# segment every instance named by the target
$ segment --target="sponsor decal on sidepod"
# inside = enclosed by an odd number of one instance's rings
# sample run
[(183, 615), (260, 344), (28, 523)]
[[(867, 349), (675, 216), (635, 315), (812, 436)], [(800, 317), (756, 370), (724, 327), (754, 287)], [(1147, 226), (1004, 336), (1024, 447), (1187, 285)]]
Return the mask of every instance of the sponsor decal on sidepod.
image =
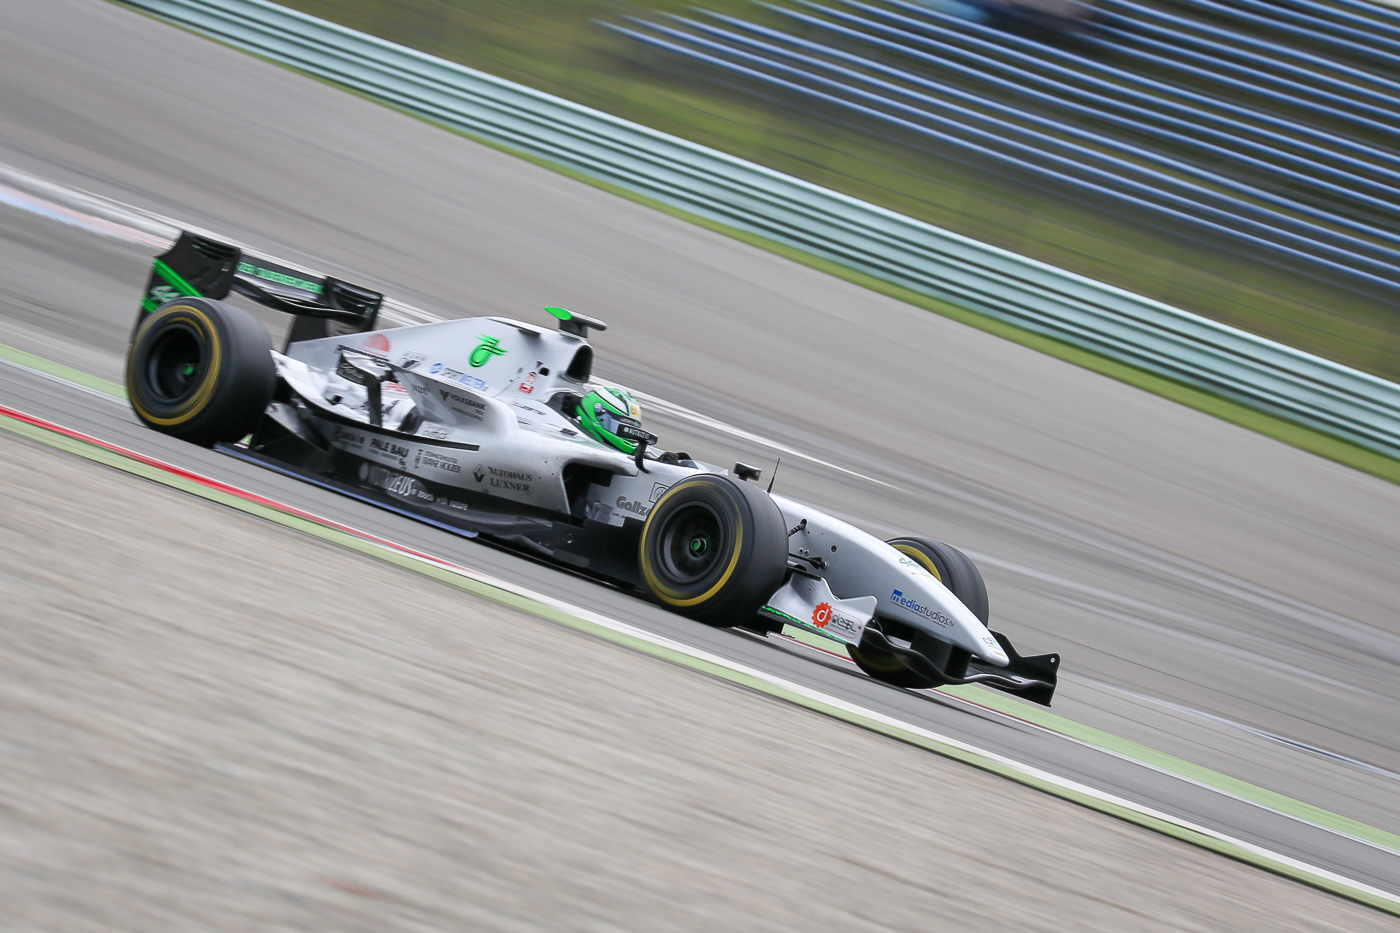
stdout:
[(429, 502), (436, 502), (436, 497), (414, 478), (370, 463), (361, 463), (359, 472), (361, 480), (398, 496), (409, 499), (420, 499)]
[(669, 487), (669, 485), (654, 482), (650, 497), (650, 502), (643, 502), (639, 500), (630, 499), (625, 496), (618, 496), (615, 502), (616, 508), (641, 518), (647, 518), (652, 507)]
[(503, 469), (487, 465), (478, 464), (472, 474), (477, 483), (485, 483), (491, 487), (510, 490), (527, 494), (531, 494), (531, 484), (534, 480), (533, 473)]
[(457, 473), (462, 471), (457, 459), (420, 447), (415, 455), (414, 464), (415, 469), (424, 466), (446, 472)]

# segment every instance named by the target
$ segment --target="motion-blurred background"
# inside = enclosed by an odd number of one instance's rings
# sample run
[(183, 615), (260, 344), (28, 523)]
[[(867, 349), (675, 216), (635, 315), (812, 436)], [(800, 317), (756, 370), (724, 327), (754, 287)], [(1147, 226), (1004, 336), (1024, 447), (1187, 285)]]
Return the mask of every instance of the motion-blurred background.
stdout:
[(1386, 377), (1400, 377), (1400, 231), (1396, 207), (1399, 188), (1400, 11), (1366, 0), (1097, 0), (895, 0), (762, 3), (748, 0), (365, 0), (288, 0), (290, 6), (624, 117)]

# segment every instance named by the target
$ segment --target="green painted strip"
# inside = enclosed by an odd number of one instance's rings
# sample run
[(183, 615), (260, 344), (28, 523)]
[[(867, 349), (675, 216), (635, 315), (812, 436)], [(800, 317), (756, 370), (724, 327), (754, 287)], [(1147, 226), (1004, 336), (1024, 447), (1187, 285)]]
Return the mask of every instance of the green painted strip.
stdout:
[[(1133, 741), (1059, 715), (1044, 707), (1024, 701), (1005, 693), (974, 685), (941, 687), (940, 691), (1019, 718), (1086, 743), (1234, 795), (1241, 798), (1335, 831), (1346, 834), (1400, 853), (1400, 836), (1179, 758)], [(801, 628), (791, 628), (784, 633), (805, 644), (826, 650), (834, 650), (829, 641), (814, 637)]]
[(457, 573), (319, 523), (225, 493), (108, 450), (7, 417), (0, 417), (0, 429), (251, 514), (505, 605), (614, 643), (772, 696), (1006, 778), (1066, 800), (1265, 869), (1400, 917), (1400, 900), (1381, 896), (1276, 860), (1236, 844), (1060, 784), (1011, 765), (868, 716), (787, 689), (752, 675), (616, 630), (524, 595)]
[[(1131, 759), (1230, 793), (1243, 799), (1400, 853), (1400, 836), (1159, 751), (1132, 741), (1058, 715), (1042, 707), (1024, 702), (1006, 694), (976, 686), (941, 688), (945, 692), (1020, 718)], [(0, 343), (0, 357), (48, 374), (125, 399), (125, 389), (118, 384)], [(786, 633), (803, 643), (844, 654), (840, 645), (805, 628), (794, 618)]]
[(1215, 788), (1269, 808), (1395, 851), (1400, 853), (1400, 836), (1229, 776), (1104, 731), (1058, 715), (1047, 709), (1000, 692), (976, 686), (953, 686), (939, 689), (952, 695), (962, 697), (1000, 712), (1010, 714), (1087, 743)]
[(0, 343), (0, 358), (48, 375), (55, 376), (73, 383), (108, 394), (123, 400), (127, 397), (124, 387), (120, 384), (6, 345)]

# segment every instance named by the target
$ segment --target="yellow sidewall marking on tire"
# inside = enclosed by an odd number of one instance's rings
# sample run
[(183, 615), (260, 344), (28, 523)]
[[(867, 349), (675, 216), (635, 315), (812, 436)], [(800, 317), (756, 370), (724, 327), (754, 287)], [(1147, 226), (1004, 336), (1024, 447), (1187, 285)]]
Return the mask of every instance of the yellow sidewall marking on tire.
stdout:
[[(183, 317), (198, 330), (207, 335), (207, 342), (212, 351), (210, 364), (206, 369), (204, 378), (195, 395), (173, 416), (164, 418), (153, 415), (141, 405), (138, 393), (129, 392), (130, 402), (142, 419), (152, 424), (167, 426), (179, 425), (197, 416), (207, 404), (217, 385), (217, 375), (221, 366), (222, 348), (217, 329), (205, 311), (190, 305), (172, 306), (148, 319), (137, 339), (137, 344), (157, 319), (163, 322), (178, 321)], [(133, 369), (137, 355), (133, 345), (133, 351), (129, 354), (127, 372), (127, 383), (130, 387), (135, 382)]]
[(929, 556), (914, 546), (905, 544), (897, 544), (892, 546), (897, 550), (915, 559), (939, 581), (944, 582), (940, 573), (933, 561)]
[[(644, 525), (640, 547), (642, 571), (645, 580), (651, 589), (661, 600), (669, 605), (683, 608), (697, 605), (713, 597), (726, 586), (734, 573), (743, 544), (743, 531), (742, 524), (736, 525), (736, 537), (729, 564), (719, 580), (710, 588), (698, 596), (687, 598), (683, 597), (660, 582), (651, 564), (647, 543), (651, 527), (649, 521)], [(669, 498), (679, 490), (674, 486), (654, 506), (651, 514), (655, 514)]]

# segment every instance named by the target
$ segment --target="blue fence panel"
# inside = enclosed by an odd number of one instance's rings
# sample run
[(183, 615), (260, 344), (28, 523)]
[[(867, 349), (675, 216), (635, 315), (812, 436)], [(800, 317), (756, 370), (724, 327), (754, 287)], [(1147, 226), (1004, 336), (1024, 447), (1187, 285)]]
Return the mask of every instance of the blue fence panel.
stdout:
[[(1094, 69), (1067, 56), (1028, 42), (1029, 51), (1013, 37), (989, 31), (955, 31), (943, 23), (927, 23), (918, 36), (871, 19), (812, 4), (811, 8), (824, 14), (826, 19), (780, 8), (772, 8), (810, 30), (827, 31), (850, 43), (876, 42), (886, 49), (899, 46), (903, 54), (923, 63), (975, 72), (981, 81), (995, 81), (1054, 106), (1066, 107), (1073, 100), (1102, 120), (1129, 119), (1132, 128), (1185, 148), (1205, 144), (1213, 157), (1229, 146), (1237, 160), (1250, 153), (1250, 167), (1287, 173), (1289, 184), (1320, 184), (1319, 178), (1330, 179), (1326, 195), (1335, 199), (1357, 198), (1360, 204), (1393, 208), (1400, 198), (1400, 173), (1347, 157), (1272, 129), (1256, 127), (1249, 130), (1261, 143), (1243, 133), (1240, 121), (1220, 116), (1192, 102), (1201, 99), (1188, 96), (1182, 102), (1140, 90), (1157, 84), (1104, 66)], [(1357, 172), (1362, 170), (1374, 173), (1382, 182)], [(1109, 77), (1136, 79), (1129, 85)], [(964, 67), (952, 59), (968, 62)]]
[[(1062, 63), (1079, 75), (1101, 75), (1114, 82), (1139, 87), (1160, 95), (1166, 100), (1175, 99), (1189, 101), (1204, 115), (1216, 111), (1227, 119), (1213, 118), (1218, 124), (1239, 132), (1254, 132), (1257, 126), (1268, 127), (1295, 140), (1297, 145), (1316, 144), (1349, 153), (1347, 164), (1360, 171), (1369, 165), (1384, 166), (1391, 170), (1400, 169), (1400, 154), (1316, 127), (1302, 124), (1256, 108), (1247, 107), (1185, 87), (1150, 78), (1124, 68), (1108, 65), (1096, 58), (1068, 49), (1058, 49), (984, 26), (964, 21), (900, 0), (887, 0), (888, 10), (855, 0), (836, 0), (847, 6), (861, 10), (864, 14), (917, 32), (938, 32), (955, 42), (961, 34), (972, 34), (992, 40), (992, 44), (1029, 51), (1037, 58)], [(807, 0), (799, 0), (804, 5), (817, 6)]]
[[(1264, 3), (1257, 0), (1234, 0), (1237, 6), (1205, 0), (1193, 0), (1194, 5), (1227, 18), (1260, 26), (1264, 26), (1308, 40), (1328, 45), (1342, 54), (1369, 57), (1387, 64), (1392, 63), (1396, 50), (1395, 43), (1383, 41), (1373, 30), (1328, 22), (1320, 16), (1326, 9), (1322, 4), (1315, 4), (1309, 13), (1294, 12), (1273, 2)], [(1248, 9), (1260, 11), (1252, 14)]]
[[(1022, 52), (1006, 63), (985, 53), (1006, 49), (972, 36), (970, 44), (979, 52), (926, 36), (912, 36), (868, 20), (831, 11), (832, 19), (824, 19), (789, 10), (780, 11), (812, 32), (828, 33), (847, 47), (870, 46), (873, 50), (901, 55), (919, 65), (951, 72), (1034, 101), (1044, 113), (1058, 110), (1129, 131), (1135, 135), (1206, 156), (1220, 164), (1234, 164), (1254, 174), (1270, 177), (1296, 191), (1302, 190), (1329, 206), (1352, 202), (1354, 207), (1383, 213), (1393, 211), (1400, 200), (1400, 189), (1316, 160), (1296, 156), (1276, 145), (1266, 146), (1212, 125), (1207, 113), (1049, 63), (1049, 75), (1018, 65)], [(1363, 233), (1400, 243), (1400, 233), (1370, 227), (1356, 226)], [(713, 15), (740, 28), (757, 28), (728, 17)], [(1060, 78), (1072, 76), (1091, 85), (1087, 88)], [(1287, 137), (1267, 134), (1280, 143)], [(1400, 174), (1388, 173), (1398, 185)]]
[(1400, 41), (1400, 10), (1389, 8), (1373, 0), (1329, 0), (1325, 4), (1313, 0), (1287, 0), (1279, 5), (1297, 9), (1314, 18), (1333, 18), (1352, 25), (1358, 25), (1374, 32)]
[[(1289, 269), (1309, 268), (1334, 277), (1339, 284), (1364, 285), (1376, 290), (1395, 291), (1394, 268), (1319, 242), (1190, 198), (1164, 191), (1155, 185), (1126, 178), (1125, 174), (1096, 169), (1075, 158), (1047, 151), (1047, 146), (1016, 142), (1003, 133), (979, 129), (962, 120), (947, 118), (892, 102), (886, 96), (860, 91), (848, 83), (818, 77), (806, 71), (730, 50), (747, 64), (650, 35), (618, 29), (644, 43), (699, 61), (781, 90), (809, 97), (823, 107), (845, 110), (927, 138), (932, 143), (966, 151), (983, 166), (993, 163), (1047, 180), (1101, 202), (1109, 202), (1220, 235), (1222, 241), (1255, 246), (1257, 256), (1270, 263)], [(1357, 268), (1364, 262), (1370, 269)]]
[[(1218, 234), (1221, 244), (1252, 244), (1254, 258), (1288, 269), (1310, 268), (1330, 281), (1368, 293), (1395, 292), (1400, 285), (1391, 250), (1143, 166), (1104, 151), (1117, 145), (1103, 138), (1098, 148), (1062, 140), (941, 99), (918, 97), (919, 107), (900, 102), (911, 93), (855, 72), (768, 46), (757, 48), (761, 55), (664, 26), (649, 24), (660, 37), (616, 27), (641, 42), (687, 57), (785, 92), (806, 95), (824, 109), (839, 108), (921, 136), (943, 147), (954, 147), (1082, 193), (1101, 202), (1112, 202)], [(1226, 179), (1214, 178), (1218, 184), (1243, 189)], [(1041, 117), (1029, 113), (1025, 120), (1044, 123)], [(1082, 137), (1087, 134), (1070, 128), (1064, 132)], [(1129, 154), (1154, 158), (1138, 149)], [(945, 89), (945, 98), (962, 93)], [(1198, 177), (1206, 173), (1186, 167)]]
[[(1111, 18), (1098, 28), (1090, 39), (1102, 54), (1115, 54), (1175, 70), (1203, 83), (1220, 85), (1266, 98), (1278, 105), (1303, 110), (1318, 118), (1343, 121), (1368, 132), (1400, 138), (1400, 128), (1393, 124), (1393, 112), (1372, 103), (1365, 103), (1338, 91), (1329, 91), (1313, 85), (1326, 83), (1335, 87), (1341, 82), (1330, 82), (1326, 76), (1290, 67), (1274, 58), (1251, 55), (1219, 43), (1203, 40), (1192, 42), (1181, 33), (1150, 27), (1140, 21)], [(1361, 88), (1353, 88), (1355, 96), (1368, 96), (1374, 100), (1384, 96)], [(1271, 66), (1286, 73), (1277, 76), (1260, 66)]]
[[(877, 61), (729, 17), (715, 16), (736, 30), (729, 31), (675, 16), (691, 33), (652, 24), (650, 28), (680, 41), (698, 43), (714, 52), (735, 54), (752, 66), (778, 59), (798, 67), (783, 70), (791, 78), (820, 77), (831, 101), (859, 90), (866, 101), (908, 104), (911, 116), (930, 116), (939, 111), (951, 113), (958, 122), (944, 123), (944, 134), (975, 123), (992, 128), (997, 139), (1027, 142), (1039, 156), (1022, 169), (1036, 172), (1045, 153), (1056, 152), (1102, 180), (1124, 180), (1135, 177), (1145, 184), (1133, 186), (1142, 194), (1177, 192), (1179, 206), (1195, 205), (1254, 224), (1257, 231), (1301, 236), (1300, 243), (1330, 242), (1335, 259), (1356, 261), (1392, 281), (1400, 255), (1393, 249), (1341, 231), (1400, 242), (1400, 235), (1272, 192), (1194, 164), (1086, 128), (933, 81)], [(1393, 213), (1394, 202), (1373, 200), (1375, 208)], [(1066, 105), (1083, 116), (1098, 116), (1091, 108)], [(1300, 220), (1293, 215), (1307, 216), (1322, 224)], [(1101, 163), (1103, 170), (1090, 168), (1088, 163)], [(827, 58), (851, 67), (835, 66)], [(1242, 200), (1219, 189), (1250, 199)], [(716, 41), (701, 41), (699, 34)], [(1272, 207), (1255, 206), (1254, 200)], [(892, 42), (884, 49), (897, 50)]]

